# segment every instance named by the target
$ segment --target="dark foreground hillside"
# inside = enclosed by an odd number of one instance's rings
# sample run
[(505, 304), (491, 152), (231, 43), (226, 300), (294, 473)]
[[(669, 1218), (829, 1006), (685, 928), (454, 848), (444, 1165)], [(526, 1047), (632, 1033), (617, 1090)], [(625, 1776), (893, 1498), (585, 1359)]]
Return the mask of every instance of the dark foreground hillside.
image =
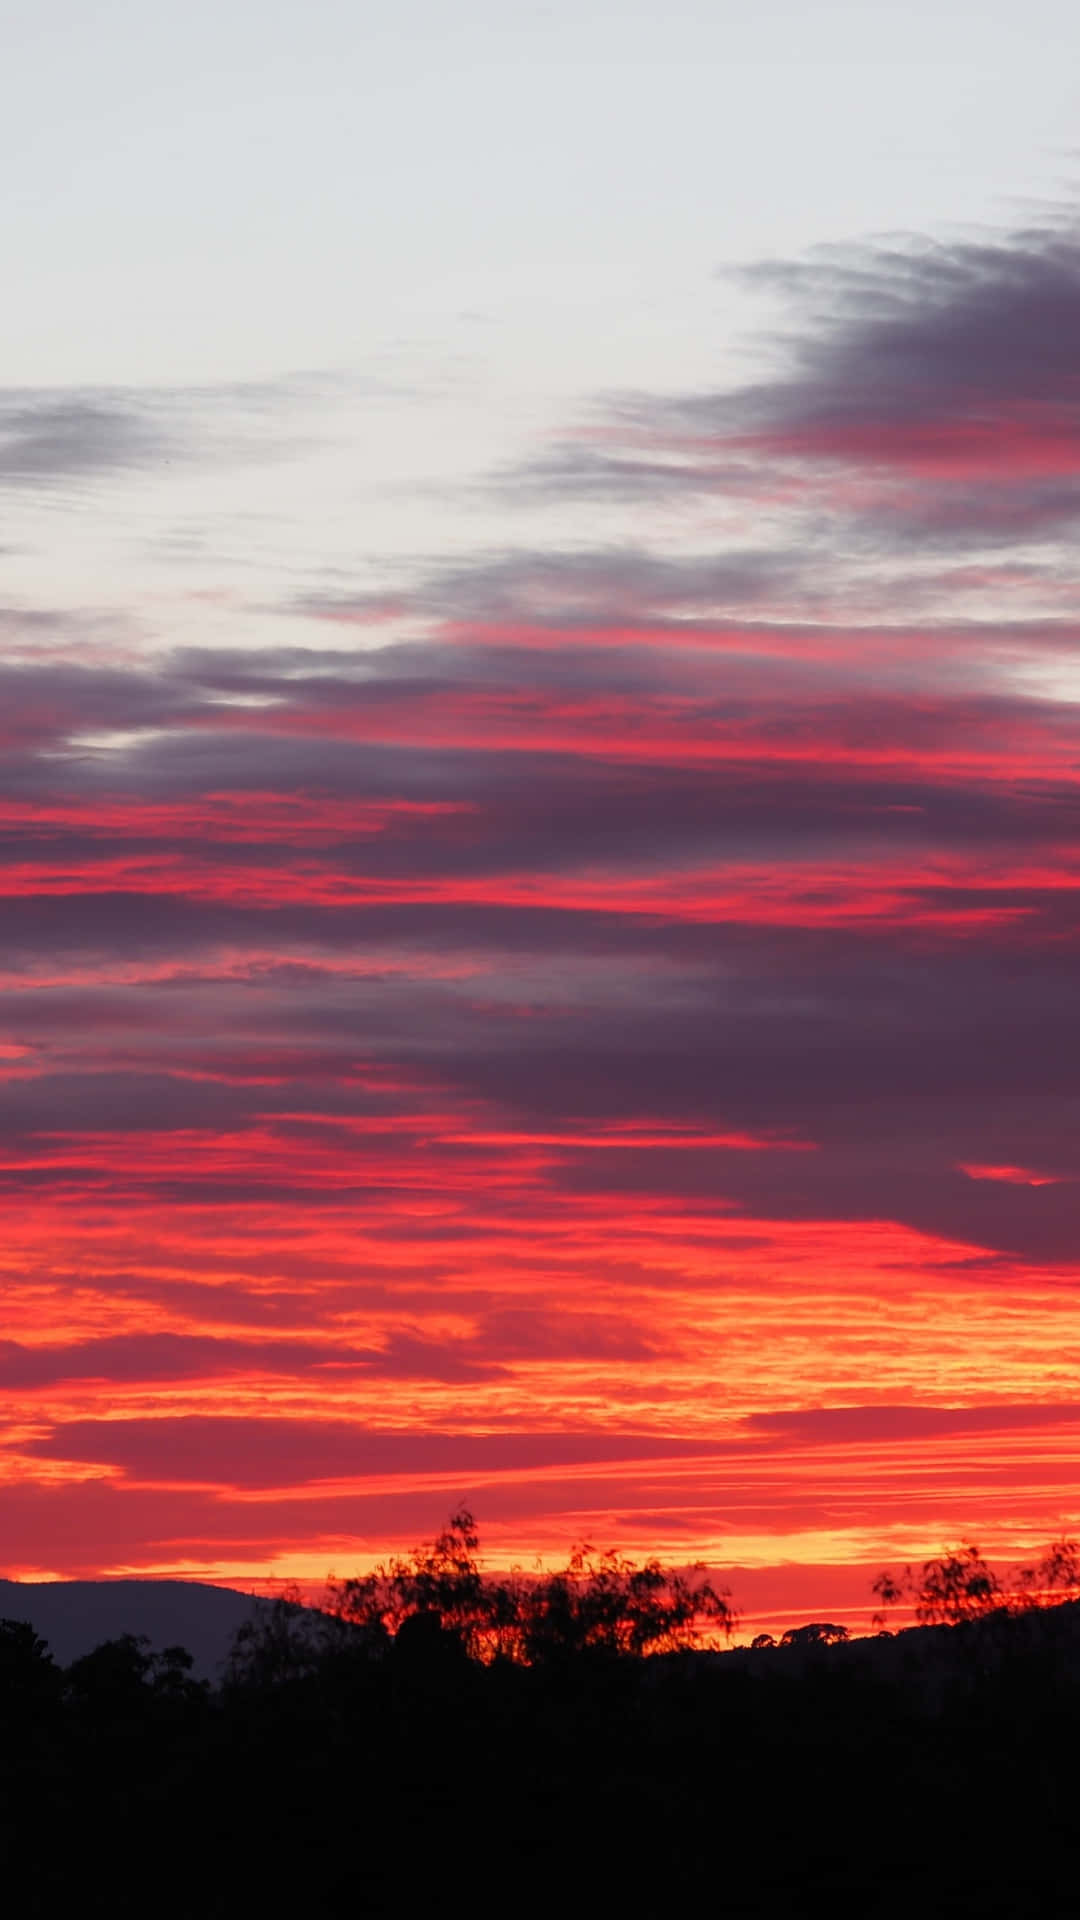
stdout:
[(699, 1909), (713, 1915), (1036, 1915), (1075, 1911), (1080, 1875), (1080, 1606), (1066, 1605), (1036, 1613), (837, 1646), (633, 1659), (582, 1654), (544, 1666), (478, 1665), (436, 1621), (379, 1649), (341, 1638), (247, 1662), (219, 1692), (193, 1681), (179, 1652), (152, 1657), (138, 1642), (114, 1642), (61, 1672), (27, 1629), (0, 1628), (0, 1867), (22, 1913), (92, 1915), (393, 1914), (523, 1907), (566, 1913)]

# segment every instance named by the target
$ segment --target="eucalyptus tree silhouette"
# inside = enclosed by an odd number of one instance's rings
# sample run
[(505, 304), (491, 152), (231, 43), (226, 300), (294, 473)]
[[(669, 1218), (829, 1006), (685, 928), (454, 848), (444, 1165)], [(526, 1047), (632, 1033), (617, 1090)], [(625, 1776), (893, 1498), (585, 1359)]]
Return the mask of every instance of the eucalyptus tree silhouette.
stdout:
[(896, 1576), (889, 1570), (882, 1571), (872, 1582), (872, 1590), (886, 1607), (910, 1604), (920, 1625), (952, 1625), (984, 1617), (1007, 1604), (1001, 1583), (974, 1543), (965, 1543), (947, 1550), (938, 1558), (927, 1560), (916, 1573), (909, 1564)]
[(1065, 1599), (1076, 1598), (1080, 1591), (1080, 1543), (1063, 1535), (1049, 1544), (1035, 1563), (1020, 1569), (1017, 1578), (1017, 1596), (1021, 1604), (1037, 1606), (1053, 1605)]
[[(885, 1607), (909, 1605), (919, 1625), (954, 1625), (988, 1617), (993, 1614), (1016, 1613), (1053, 1605), (1080, 1596), (1080, 1543), (1063, 1535), (1049, 1544), (1034, 1563), (1019, 1568), (1011, 1582), (1002, 1579), (991, 1567), (975, 1544), (968, 1542), (944, 1550), (940, 1557), (925, 1561), (917, 1571), (909, 1565), (897, 1573), (885, 1569), (872, 1581), (872, 1589)], [(874, 1616), (880, 1624), (884, 1615)]]
[[(683, 1570), (666, 1567), (654, 1558), (641, 1564), (614, 1551), (598, 1553), (588, 1544), (574, 1549), (566, 1566), (555, 1572), (484, 1574), (479, 1561), (479, 1541), (473, 1514), (464, 1507), (453, 1514), (436, 1539), (361, 1576), (329, 1584), (323, 1606), (335, 1618), (370, 1634), (374, 1643), (400, 1635), (408, 1622), (427, 1616), (474, 1659), (534, 1666), (584, 1655), (624, 1658), (690, 1649), (708, 1638), (730, 1638), (737, 1620), (727, 1592), (712, 1585), (701, 1566)], [(433, 1629), (410, 1629), (410, 1637), (422, 1632), (433, 1647)]]

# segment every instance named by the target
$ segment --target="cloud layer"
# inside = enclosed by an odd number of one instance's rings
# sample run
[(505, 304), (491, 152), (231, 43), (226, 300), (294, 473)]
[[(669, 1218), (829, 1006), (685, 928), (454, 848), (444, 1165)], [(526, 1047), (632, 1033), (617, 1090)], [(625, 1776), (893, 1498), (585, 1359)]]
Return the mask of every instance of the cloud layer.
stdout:
[[(87, 652), (70, 620), (13, 616), (20, 643), (0, 652), (0, 1188), (6, 1205), (1, 1502), (13, 1571), (323, 1572), (433, 1528), (456, 1497), (474, 1498), (493, 1545), (509, 1556), (587, 1536), (747, 1566), (868, 1562), (974, 1526), (1005, 1549), (1072, 1522), (1080, 1040), (1073, 1012), (1080, 905), (1075, 522), (1080, 513), (1080, 249), (1063, 227), (974, 244), (870, 249), (769, 271), (789, 324), (776, 376), (742, 392), (628, 399), (502, 483), (516, 502), (602, 498), (629, 503), (636, 533), (572, 550), (518, 540), (454, 563), (414, 563), (394, 590), (310, 581), (274, 608), (278, 643)], [(126, 413), (75, 398), (0, 411), (0, 476), (6, 484), (115, 468), (138, 451)], [(678, 538), (642, 542), (641, 503), (677, 517)]]

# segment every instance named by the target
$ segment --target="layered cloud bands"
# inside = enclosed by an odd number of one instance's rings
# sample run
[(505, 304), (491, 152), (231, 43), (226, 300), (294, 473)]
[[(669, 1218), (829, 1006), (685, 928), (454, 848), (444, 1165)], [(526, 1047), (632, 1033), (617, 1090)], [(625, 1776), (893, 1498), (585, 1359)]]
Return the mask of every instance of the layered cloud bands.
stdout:
[[(1080, 662), (1074, 561), (1080, 508), (1080, 249), (1058, 228), (979, 246), (871, 251), (776, 271), (789, 337), (774, 377), (742, 392), (620, 400), (550, 454), (500, 479), (507, 512), (543, 515), (579, 498), (626, 517), (618, 536), (590, 548), (513, 540), (451, 565), (414, 565), (385, 593), (329, 575), (281, 594), (268, 639), (196, 646), (89, 644), (70, 619), (15, 608), (0, 632), (0, 1188), (4, 1198), (1, 1513), (11, 1572), (195, 1571), (212, 1577), (339, 1573), (431, 1530), (462, 1496), (476, 1505), (489, 1547), (513, 1558), (587, 1538), (719, 1564), (760, 1620), (825, 1602), (866, 1612), (869, 1569), (967, 1532), (1006, 1555), (1080, 1520), (1079, 1263)], [(8, 487), (69, 459), (81, 478), (116, 467), (88, 405), (45, 398), (8, 413)]]

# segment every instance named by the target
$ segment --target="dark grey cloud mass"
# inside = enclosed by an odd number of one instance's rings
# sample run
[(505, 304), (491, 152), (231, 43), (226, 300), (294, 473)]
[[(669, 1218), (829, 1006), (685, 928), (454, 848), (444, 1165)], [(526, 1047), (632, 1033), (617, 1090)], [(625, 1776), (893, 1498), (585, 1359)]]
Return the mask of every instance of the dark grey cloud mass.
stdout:
[(754, 285), (779, 296), (789, 320), (775, 341), (781, 363), (776, 374), (742, 390), (688, 393), (672, 400), (630, 395), (613, 398), (601, 426), (526, 465), (514, 478), (526, 497), (648, 499), (701, 491), (757, 500), (773, 517), (785, 496), (794, 522), (831, 528), (832, 565), (837, 566), (837, 544), (978, 548), (1065, 537), (1080, 514), (1080, 256), (1074, 221), (1062, 221), (992, 239), (884, 241), (854, 248), (821, 250), (806, 260), (761, 263), (745, 273)]

